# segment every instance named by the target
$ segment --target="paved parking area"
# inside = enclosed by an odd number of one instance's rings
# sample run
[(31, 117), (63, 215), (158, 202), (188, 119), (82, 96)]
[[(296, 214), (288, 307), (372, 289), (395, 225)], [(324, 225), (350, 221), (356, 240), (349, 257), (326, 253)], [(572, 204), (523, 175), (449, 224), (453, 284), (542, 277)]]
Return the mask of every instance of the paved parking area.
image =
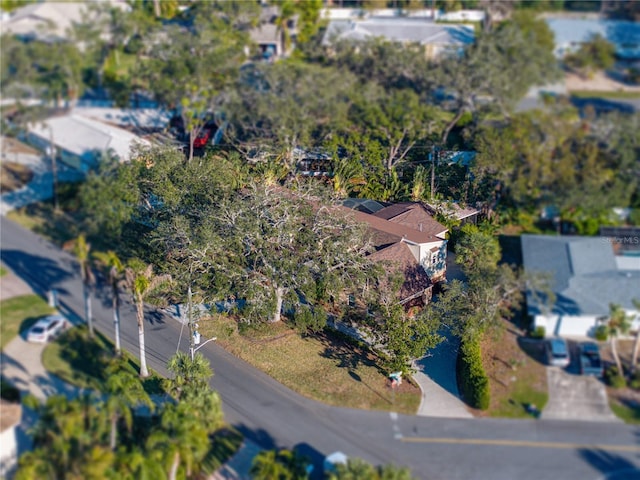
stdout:
[(569, 346), (571, 354), (571, 364), (565, 369), (558, 367), (547, 367), (547, 372), (549, 400), (541, 415), (542, 419), (617, 422), (621, 422), (611, 411), (609, 405), (605, 387), (601, 380), (591, 376), (584, 376), (579, 374), (579, 360), (577, 350), (577, 343), (570, 341)]

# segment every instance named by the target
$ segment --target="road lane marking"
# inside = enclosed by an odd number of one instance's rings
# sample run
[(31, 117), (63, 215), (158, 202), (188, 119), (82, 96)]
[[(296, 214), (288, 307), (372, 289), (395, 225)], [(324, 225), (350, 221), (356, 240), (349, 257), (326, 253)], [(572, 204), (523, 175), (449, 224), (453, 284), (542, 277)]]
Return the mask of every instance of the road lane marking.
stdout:
[(407, 443), (455, 444), (474, 445), (499, 446), (537, 448), (562, 449), (595, 449), (609, 451), (631, 452), (640, 453), (640, 446), (624, 445), (588, 444), (553, 442), (520, 441), (516, 440), (480, 439), (437, 438), (414, 437), (404, 437), (400, 441)]

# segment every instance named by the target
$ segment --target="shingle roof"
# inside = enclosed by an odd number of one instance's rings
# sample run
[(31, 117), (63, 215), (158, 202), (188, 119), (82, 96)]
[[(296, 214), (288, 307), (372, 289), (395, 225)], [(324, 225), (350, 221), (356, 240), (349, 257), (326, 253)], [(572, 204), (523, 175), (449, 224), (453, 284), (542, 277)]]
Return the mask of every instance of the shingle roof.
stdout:
[(397, 222), (387, 220), (376, 215), (372, 215), (349, 209), (346, 207), (341, 207), (344, 211), (353, 216), (356, 221), (368, 224), (372, 229), (389, 235), (399, 241), (403, 239), (413, 243), (419, 244), (435, 242), (442, 242), (443, 239), (436, 236), (425, 228), (421, 231), (410, 226)]
[[(570, 315), (606, 315), (609, 310), (609, 303), (615, 303), (627, 309), (633, 309), (632, 299), (640, 297), (640, 271), (618, 269), (610, 242), (602, 238), (561, 236), (523, 235), (521, 238), (524, 268), (529, 272), (549, 272), (553, 275), (551, 287), (556, 294), (557, 300), (552, 311), (556, 313)], [(541, 309), (532, 292), (527, 292), (527, 301), (530, 314), (540, 313)]]
[(422, 292), (430, 285), (429, 277), (425, 271), (416, 261), (407, 244), (399, 242), (371, 254), (370, 258), (377, 262), (388, 262), (389, 267), (394, 271), (403, 274), (405, 280), (401, 288), (400, 295), (401, 299), (405, 299)]
[(421, 233), (426, 233), (432, 236), (436, 236), (443, 240), (448, 229), (435, 220), (425, 207), (418, 203), (403, 202), (392, 205), (377, 211), (372, 215), (408, 227)]

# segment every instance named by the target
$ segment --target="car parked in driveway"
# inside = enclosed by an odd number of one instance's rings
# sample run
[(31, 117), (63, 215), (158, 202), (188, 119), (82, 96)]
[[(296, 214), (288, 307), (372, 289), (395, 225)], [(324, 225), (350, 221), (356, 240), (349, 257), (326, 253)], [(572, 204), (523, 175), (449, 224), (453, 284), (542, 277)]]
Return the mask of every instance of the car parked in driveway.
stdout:
[(570, 364), (570, 355), (567, 343), (563, 338), (555, 337), (546, 341), (546, 351), (548, 364), (553, 366), (566, 367)]
[(62, 332), (65, 326), (66, 319), (60, 315), (51, 315), (37, 321), (28, 331), (27, 336), (27, 342), (45, 343), (54, 338)]
[(584, 342), (579, 345), (580, 371), (582, 375), (592, 375), (601, 378), (603, 375), (603, 365), (598, 346), (595, 342)]

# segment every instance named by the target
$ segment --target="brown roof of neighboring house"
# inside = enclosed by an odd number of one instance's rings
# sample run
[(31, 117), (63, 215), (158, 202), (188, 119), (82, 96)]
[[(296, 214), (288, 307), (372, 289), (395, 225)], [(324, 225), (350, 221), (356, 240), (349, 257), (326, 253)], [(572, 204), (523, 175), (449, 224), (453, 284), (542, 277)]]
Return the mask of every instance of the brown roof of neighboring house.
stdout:
[(382, 209), (372, 215), (410, 228), (421, 233), (433, 236), (439, 236), (442, 240), (448, 229), (435, 220), (425, 207), (418, 203), (405, 202), (392, 205)]
[(426, 272), (416, 261), (407, 244), (399, 242), (371, 254), (370, 258), (374, 261), (379, 262), (388, 262), (391, 269), (396, 272), (403, 274), (405, 280), (400, 291), (400, 298), (404, 299), (423, 292), (430, 284), (429, 278)]
[[(366, 223), (374, 230), (386, 235), (389, 239), (394, 238), (398, 241), (404, 239), (417, 244), (436, 242), (444, 240), (436, 236), (434, 232), (443, 233), (448, 230), (430, 217), (429, 229), (425, 226), (428, 224), (424, 222), (422, 231), (409, 225), (397, 221), (387, 219), (376, 214), (371, 215), (344, 207), (340, 208), (352, 216), (356, 221)], [(439, 228), (435, 227), (432, 223), (438, 224)]]

